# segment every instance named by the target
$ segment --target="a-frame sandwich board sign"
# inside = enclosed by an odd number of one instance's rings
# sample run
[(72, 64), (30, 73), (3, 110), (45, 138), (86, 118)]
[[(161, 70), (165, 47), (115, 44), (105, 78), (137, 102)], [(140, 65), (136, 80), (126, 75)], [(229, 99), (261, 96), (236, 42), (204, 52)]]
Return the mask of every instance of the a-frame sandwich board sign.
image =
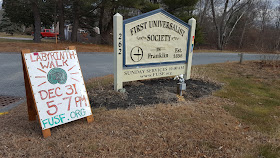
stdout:
[(86, 89), (77, 54), (75, 46), (71, 46), (66, 50), (61, 50), (41, 52), (35, 52), (31, 53), (29, 49), (23, 50), (21, 51), (25, 86), (29, 120), (32, 121), (38, 117), (42, 130), (43, 135), (45, 138), (51, 136), (50, 128), (86, 117), (88, 123), (93, 122), (93, 117)]

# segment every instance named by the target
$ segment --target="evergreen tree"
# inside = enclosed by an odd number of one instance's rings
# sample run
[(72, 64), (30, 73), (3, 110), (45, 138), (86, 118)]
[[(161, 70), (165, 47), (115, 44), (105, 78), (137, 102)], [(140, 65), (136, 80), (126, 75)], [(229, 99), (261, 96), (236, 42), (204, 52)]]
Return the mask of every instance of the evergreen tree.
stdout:
[(12, 35), (15, 33), (13, 32), (19, 31), (20, 27), (16, 24), (11, 22), (10, 19), (5, 16), (5, 15), (4, 13), (3, 17), (0, 22), (0, 30), (1, 32), (5, 32), (10, 34)]
[(17, 24), (18, 25), (23, 25), (27, 27), (34, 25), (34, 42), (40, 42), (41, 22), (45, 26), (51, 26), (51, 25), (56, 17), (56, 7), (53, 6), (57, 3), (55, 3), (55, 0), (3, 0), (3, 8), (5, 12), (5, 16), (13, 23)]
[(113, 27), (113, 16), (117, 13), (119, 13), (123, 15), (124, 19), (143, 13), (159, 8), (159, 4), (157, 3), (153, 3), (149, 1), (145, 0), (116, 0), (118, 1), (112, 0), (100, 0), (99, 6), (98, 6), (99, 26), (100, 31), (101, 35), (101, 43), (110, 44), (112, 43), (112, 36), (110, 35), (112, 31)]

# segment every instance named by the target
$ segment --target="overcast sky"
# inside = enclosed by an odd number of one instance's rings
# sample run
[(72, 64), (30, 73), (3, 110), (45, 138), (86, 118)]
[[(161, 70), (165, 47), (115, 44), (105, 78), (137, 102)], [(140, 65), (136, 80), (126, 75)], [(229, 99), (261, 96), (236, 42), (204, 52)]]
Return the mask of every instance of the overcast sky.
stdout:
[[(276, 5), (280, 4), (279, 3), (279, 0), (270, 0), (272, 3), (274, 9), (275, 5)], [(2, 1), (4, 0), (0, 0), (0, 10), (2, 7)], [(278, 4), (277, 4), (277, 3), (278, 3)]]

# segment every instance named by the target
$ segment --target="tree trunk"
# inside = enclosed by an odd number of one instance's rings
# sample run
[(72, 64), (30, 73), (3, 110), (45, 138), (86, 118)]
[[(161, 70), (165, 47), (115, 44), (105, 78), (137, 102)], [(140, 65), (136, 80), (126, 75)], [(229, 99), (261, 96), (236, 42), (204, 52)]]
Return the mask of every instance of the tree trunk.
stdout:
[(246, 30), (247, 24), (247, 20), (245, 20), (245, 22), (242, 32), (239, 44), (239, 49), (243, 48), (242, 47), (244, 36)]
[(201, 14), (200, 18), (200, 22), (198, 23), (203, 24), (204, 22), (204, 21), (207, 9), (208, 9), (208, 6), (209, 0), (205, 0), (204, 9), (203, 7), (203, 12)]
[(59, 35), (60, 41), (65, 41), (64, 25), (64, 0), (58, 0), (59, 16)]
[(219, 35), (220, 36), (219, 39), (220, 37), (218, 49), (221, 50), (223, 50), (225, 42), (225, 38), (226, 28), (225, 18), (227, 13), (227, 11), (229, 0), (226, 0), (225, 4), (224, 9), (221, 20), (220, 21), (219, 32), (220, 30)]
[(71, 41), (73, 42), (77, 42), (77, 35), (79, 24), (79, 1), (77, 0), (75, 0), (73, 5), (73, 9), (74, 19), (72, 31), (71, 37)]
[(105, 44), (105, 43), (102, 37), (104, 36), (104, 34), (103, 21), (105, 8), (103, 4), (102, 5), (100, 8), (100, 12), (99, 23), (100, 37), (101, 35), (100, 42), (101, 44)]
[(222, 50), (221, 39), (221, 31), (220, 31), (221, 29), (218, 25), (217, 23), (215, 10), (214, 5), (214, 4), (213, 0), (210, 0), (211, 4), (211, 8), (212, 14), (213, 22), (215, 26), (216, 31), (217, 43), (217, 48), (218, 50)]
[(103, 22), (104, 14), (105, 6), (104, 8), (103, 3), (101, 7), (100, 6), (100, 11), (99, 24), (100, 34), (102, 34), (104, 32), (103, 27)]
[[(111, 33), (113, 29), (113, 18), (110, 18), (110, 20), (107, 25), (106, 29), (104, 31), (105, 36), (106, 36), (105, 40), (106, 40), (104, 44), (112, 44), (113, 40), (113, 36), (112, 38)], [(111, 8), (110, 13), (111, 16), (109, 17), (113, 17), (115, 13), (115, 8), (117, 8), (117, 6), (115, 6)]]
[(39, 43), (41, 42), (41, 22), (40, 13), (39, 11), (38, 4), (37, 0), (33, 0), (32, 3), (32, 8), (34, 19), (34, 42)]

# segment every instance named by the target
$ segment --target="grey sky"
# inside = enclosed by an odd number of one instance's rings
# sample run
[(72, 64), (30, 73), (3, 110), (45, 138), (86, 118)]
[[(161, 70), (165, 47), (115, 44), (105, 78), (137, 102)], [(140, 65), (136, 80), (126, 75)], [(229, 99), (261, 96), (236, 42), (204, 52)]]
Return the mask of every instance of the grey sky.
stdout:
[[(279, 0), (270, 0), (274, 6), (272, 7), (275, 7), (275, 5), (279, 5), (279, 3), (280, 5)], [(4, 0), (0, 0), (0, 9), (2, 9), (2, 1)]]

